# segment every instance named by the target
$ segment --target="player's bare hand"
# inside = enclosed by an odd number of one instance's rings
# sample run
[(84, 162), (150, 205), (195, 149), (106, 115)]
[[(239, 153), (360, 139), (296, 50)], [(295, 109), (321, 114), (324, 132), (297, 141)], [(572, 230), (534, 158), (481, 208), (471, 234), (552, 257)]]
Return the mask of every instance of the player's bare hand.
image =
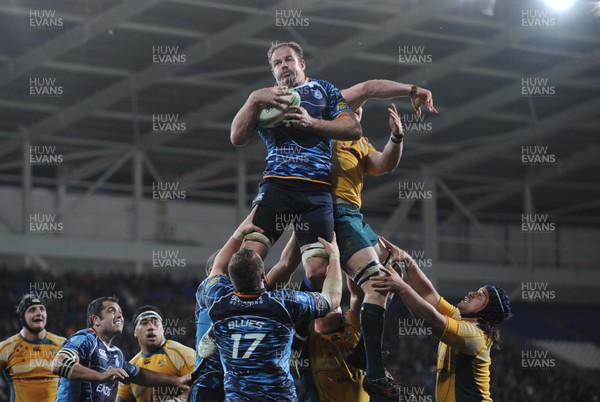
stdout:
[(294, 127), (303, 130), (309, 130), (313, 127), (315, 119), (309, 115), (305, 108), (301, 106), (291, 106), (284, 114), (285, 118), (282, 122), (288, 127)]
[(325, 249), (329, 256), (333, 254), (335, 254), (339, 255), (339, 249), (336, 240), (336, 238), (335, 231), (331, 242), (329, 242), (324, 239), (320, 237), (318, 237), (318, 241), (325, 247)]
[(251, 212), (244, 220), (240, 225), (237, 230), (238, 231), (243, 235), (250, 234), (248, 233), (256, 232), (263, 233), (263, 230), (257, 226), (253, 224), (253, 221), (256, 210), (258, 206), (255, 206)]
[(172, 385), (177, 387), (179, 388), (181, 393), (190, 389), (191, 381), (192, 383), (191, 377), (191, 373), (182, 376), (176, 377), (178, 376), (174, 376), (174, 381)]
[(123, 369), (121, 368), (112, 368), (102, 373), (99, 382), (111, 382), (117, 380), (121, 381), (129, 377), (128, 373)]
[(411, 98), (411, 102), (412, 106), (418, 118), (421, 116), (421, 106), (427, 107), (429, 111), (434, 113), (438, 113), (433, 104), (432, 94), (429, 90), (419, 87), (415, 97)]
[(392, 133), (397, 136), (403, 133), (403, 130), (402, 123), (395, 105), (392, 103), (390, 107), (388, 108), (389, 114), (389, 125)]
[(292, 92), (289, 88), (281, 86), (277, 86), (275, 87), (271, 87), (259, 89), (251, 93), (249, 100), (255, 103), (258, 107), (263, 106), (267, 106), (274, 107), (283, 111), (287, 109), (290, 104), (290, 100), (282, 96), (291, 94)]
[(398, 293), (404, 286), (408, 286), (403, 280), (399, 273), (392, 269), (382, 268), (382, 270), (386, 275), (374, 276), (369, 279), (372, 286), (374, 290), (382, 292), (387, 292)]

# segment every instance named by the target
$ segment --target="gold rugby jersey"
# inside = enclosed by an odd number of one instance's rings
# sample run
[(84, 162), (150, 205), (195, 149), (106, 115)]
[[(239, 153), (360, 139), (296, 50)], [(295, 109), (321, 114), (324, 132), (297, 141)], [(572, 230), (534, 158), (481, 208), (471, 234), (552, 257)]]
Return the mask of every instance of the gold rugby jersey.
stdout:
[(361, 205), (361, 192), (363, 187), (367, 166), (367, 156), (376, 150), (369, 142), (368, 138), (364, 137), (355, 141), (344, 141), (334, 140), (331, 177), (334, 197), (342, 198), (360, 207)]
[[(181, 376), (190, 373), (194, 370), (196, 357), (196, 353), (193, 349), (173, 340), (167, 340), (157, 352), (150, 354), (144, 354), (140, 352), (130, 360), (130, 363), (139, 367), (161, 373), (171, 374), (177, 376)], [(117, 396), (124, 399), (139, 402), (168, 401), (178, 401), (178, 388), (173, 386), (147, 387), (132, 383), (128, 385), (120, 383)]]
[(10, 402), (54, 402), (56, 395), (59, 376), (51, 373), (51, 364), (66, 338), (47, 332), (46, 337), (39, 341), (31, 342), (22, 337), (20, 333), (13, 336), (0, 343), (0, 368), (4, 373), (9, 385), (11, 394)]
[(333, 402), (337, 401), (344, 402), (348, 401), (367, 402), (371, 399), (362, 387), (365, 372), (350, 366), (344, 361), (357, 344), (359, 339), (360, 329), (359, 318), (349, 310), (344, 314), (344, 327), (341, 331), (328, 334), (323, 334), (312, 329), (309, 339), (309, 354), (312, 377), (320, 401)]
[(436, 402), (487, 402), (492, 401), (490, 393), (490, 367), (491, 361), (490, 352), (493, 342), (483, 331), (472, 322), (462, 321), (460, 313), (457, 308), (442, 298), (436, 310), (447, 317), (446, 326), (438, 347), (436, 389)]

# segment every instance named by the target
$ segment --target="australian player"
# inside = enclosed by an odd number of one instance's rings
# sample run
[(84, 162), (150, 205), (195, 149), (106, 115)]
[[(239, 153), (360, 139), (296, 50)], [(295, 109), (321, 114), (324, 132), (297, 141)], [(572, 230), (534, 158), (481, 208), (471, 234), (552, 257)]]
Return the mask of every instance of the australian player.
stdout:
[(87, 322), (88, 328), (77, 332), (65, 341), (52, 364), (52, 371), (60, 376), (57, 394), (55, 402), (81, 402), (85, 401), (104, 402), (113, 402), (116, 398), (118, 381), (128, 384), (132, 382), (146, 386), (173, 386), (186, 390), (190, 388), (186, 385), (191, 376), (178, 377), (167, 374), (159, 373), (132, 365), (126, 361), (121, 349), (111, 344), (115, 337), (123, 332), (123, 315), (116, 297), (102, 297), (89, 302), (87, 310)]
[(241, 248), (243, 236), (251, 231), (261, 231), (251, 223), (231, 237), (217, 256), (206, 287), (205, 299), (214, 328), (214, 333), (225, 371), (225, 392), (227, 401), (297, 401), (295, 387), (289, 368), (294, 324), (323, 316), (339, 306), (342, 288), (338, 249), (334, 238), (331, 243), (318, 238), (330, 258), (322, 292), (305, 292), (289, 290), (266, 291), (264, 287), (264, 267), (262, 259), (253, 249)]
[[(263, 88), (252, 92), (232, 122), (231, 135), (232, 144), (240, 146), (247, 144), (256, 131), (267, 146), (267, 164), (259, 190), (253, 204), (258, 206), (253, 223), (263, 229), (264, 233), (253, 233), (247, 236), (245, 246), (253, 249), (264, 259), (270, 247), (280, 236), (284, 230), (282, 222), (293, 221), (307, 230), (296, 230), (308, 281), (313, 289), (321, 289), (327, 266), (327, 255), (322, 244), (317, 241), (318, 236), (330, 242), (333, 235), (333, 216), (330, 179), (332, 139), (357, 140), (363, 133), (357, 118), (342, 97), (338, 89), (328, 82), (307, 77), (305, 73), (305, 64), (302, 47), (294, 42), (274, 44), (268, 51), (268, 60), (277, 83), (276, 87)], [(257, 127), (255, 123), (261, 106), (268, 106), (286, 109), (290, 102), (281, 96), (289, 92), (287, 88), (293, 88), (301, 95), (301, 105), (288, 108), (284, 125), (272, 128)]]
[[(155, 306), (147, 305), (139, 308), (133, 316), (134, 334), (142, 350), (129, 362), (133, 365), (156, 372), (170, 374), (176, 376), (184, 376), (193, 372), (196, 356), (195, 350), (173, 340), (167, 340), (164, 333), (162, 313)], [(134, 383), (128, 384), (120, 383), (118, 389), (117, 402), (177, 401), (187, 401), (187, 392), (182, 393), (178, 387), (145, 387)]]
[[(381, 274), (383, 256), (377, 245), (378, 237), (364, 220), (360, 208), (362, 203), (361, 194), (365, 175), (379, 175), (393, 171), (398, 165), (402, 155), (404, 133), (396, 107), (392, 104), (388, 110), (389, 118), (390, 136), (382, 152), (376, 150), (365, 136), (355, 141), (334, 140), (332, 178), (334, 201), (335, 230), (338, 235), (343, 270), (367, 293), (361, 309), (361, 331), (362, 337), (358, 349), (366, 351), (366, 378), (364, 382), (365, 387), (371, 394), (381, 394), (392, 400), (397, 400), (399, 396), (399, 387), (385, 371), (381, 355), (386, 295), (373, 290), (368, 279)], [(429, 90), (412, 85), (386, 80), (370, 80), (342, 90), (342, 95), (361, 120), (362, 114), (362, 106), (369, 98), (386, 99), (405, 96), (409, 98), (417, 116), (421, 116), (421, 106), (427, 107), (429, 111), (437, 113)]]
[(310, 363), (308, 373), (304, 371), (304, 378), (307, 391), (306, 402), (368, 402), (370, 398), (368, 393), (363, 389), (364, 371), (348, 365), (346, 359), (359, 342), (360, 328), (359, 315), (364, 292), (347, 276), (347, 284), (350, 291), (350, 308), (343, 314), (340, 307), (321, 318), (314, 320), (314, 327), (310, 330), (303, 355), (308, 357)]
[(398, 273), (393, 270), (387, 271), (388, 275), (370, 278), (374, 288), (378, 290), (393, 292), (399, 295), (415, 317), (423, 320), (440, 340), (437, 359), (436, 402), (492, 401), (490, 393), (490, 368), (491, 362), (490, 353), (492, 345), (500, 343), (499, 323), (511, 317), (511, 308), (508, 296), (504, 290), (494, 285), (486, 285), (478, 290), (469, 292), (455, 307), (439, 295), (429, 280), (409, 254), (382, 238), (382, 245), (393, 253), (393, 259), (404, 263), (410, 285), (405, 282)]
[(21, 298), (16, 310), (22, 327), (20, 332), (0, 343), (0, 368), (8, 382), (10, 389), (10, 402), (28, 402), (32, 401), (47, 402), (53, 402), (55, 398), (59, 376), (51, 372), (51, 363), (65, 339), (46, 330), (47, 318), (46, 306), (43, 300), (32, 295), (26, 294)]

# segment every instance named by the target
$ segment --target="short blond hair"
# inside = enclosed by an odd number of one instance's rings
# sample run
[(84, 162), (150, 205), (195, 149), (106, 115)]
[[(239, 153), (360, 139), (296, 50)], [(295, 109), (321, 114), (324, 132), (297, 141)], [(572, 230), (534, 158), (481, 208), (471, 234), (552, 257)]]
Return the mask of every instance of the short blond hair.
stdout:
[(296, 54), (298, 56), (299, 60), (304, 60), (303, 51), (302, 47), (296, 42), (292, 41), (291, 42), (287, 42), (277, 43), (272, 44), (267, 54), (269, 63), (270, 65), (272, 55), (274, 51), (280, 48), (284, 47), (288, 47), (292, 49)]

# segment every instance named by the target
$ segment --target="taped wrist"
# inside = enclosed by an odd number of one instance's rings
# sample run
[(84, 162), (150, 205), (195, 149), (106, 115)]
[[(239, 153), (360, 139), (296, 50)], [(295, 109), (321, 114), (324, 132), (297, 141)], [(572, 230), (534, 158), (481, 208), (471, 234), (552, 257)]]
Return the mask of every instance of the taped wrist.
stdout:
[(62, 349), (58, 352), (57, 356), (62, 356), (64, 357), (59, 364), (58, 369), (58, 375), (67, 378), (71, 378), (74, 367), (78, 362), (78, 358), (77, 354), (74, 350), (68, 349)]
[(331, 309), (331, 301), (330, 294), (337, 293), (341, 294), (343, 287), (341, 279), (330, 279), (326, 278), (323, 284), (323, 288), (321, 293), (326, 300), (327, 300)]

